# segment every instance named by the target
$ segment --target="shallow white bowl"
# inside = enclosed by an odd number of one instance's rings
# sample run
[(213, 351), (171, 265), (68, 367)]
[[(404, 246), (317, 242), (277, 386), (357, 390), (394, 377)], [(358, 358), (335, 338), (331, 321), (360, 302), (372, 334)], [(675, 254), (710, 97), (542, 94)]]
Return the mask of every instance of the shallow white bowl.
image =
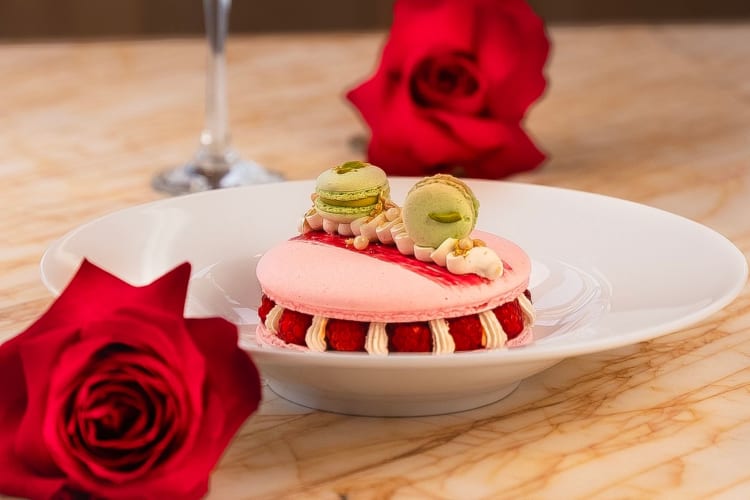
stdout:
[[(42, 280), (55, 295), (63, 289), (84, 257), (132, 284), (146, 284), (185, 260), (193, 265), (186, 315), (191, 316), (223, 316), (239, 325), (242, 344), (252, 355), (272, 390), (284, 398), (312, 408), (359, 415), (422, 415), (462, 411), (496, 401), (513, 391), (520, 381), (568, 357), (610, 349), (648, 340), (686, 327), (721, 309), (735, 298), (747, 280), (747, 262), (741, 252), (721, 234), (692, 221), (654, 208), (599, 195), (548, 187), (492, 181), (469, 180), (481, 204), (478, 228), (512, 239), (529, 253), (533, 262), (531, 289), (538, 312), (535, 343), (519, 349), (460, 353), (448, 355), (402, 354), (379, 357), (358, 353), (302, 353), (281, 349), (259, 347), (254, 341), (255, 310), (261, 295), (254, 271), (259, 256), (273, 244), (294, 235), (298, 218), (309, 208), (309, 194), (315, 189), (311, 180), (222, 190), (163, 200), (113, 213), (77, 228), (49, 247), (41, 262)], [(401, 202), (415, 178), (392, 178), (391, 183), (394, 201)]]

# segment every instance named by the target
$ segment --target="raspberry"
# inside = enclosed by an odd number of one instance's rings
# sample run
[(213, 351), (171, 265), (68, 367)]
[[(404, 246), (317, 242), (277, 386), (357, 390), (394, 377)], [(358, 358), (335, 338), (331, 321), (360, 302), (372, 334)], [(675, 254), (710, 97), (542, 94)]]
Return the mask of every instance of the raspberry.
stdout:
[(280, 339), (288, 343), (306, 346), (305, 339), (306, 332), (312, 322), (312, 316), (300, 312), (289, 310), (284, 310), (279, 321), (278, 336)]
[(480, 349), (482, 346), (482, 334), (483, 330), (478, 315), (470, 315), (461, 317), (447, 319), (450, 334), (453, 338), (456, 351), (464, 351)]
[(326, 340), (330, 349), (338, 351), (365, 351), (365, 340), (368, 328), (368, 323), (347, 320), (335, 319), (329, 319), (326, 328)]
[(393, 323), (387, 325), (386, 330), (389, 338), (388, 345), (389, 352), (432, 352), (432, 336), (428, 324), (424, 322), (415, 322), (413, 323)]
[(519, 335), (524, 329), (524, 320), (522, 310), (517, 300), (510, 301), (512, 302), (507, 302), (496, 308), (493, 311), (495, 315), (509, 339), (511, 339)]
[(274, 301), (264, 294), (263, 294), (261, 299), (261, 303), (258, 309), (257, 313), (261, 321), (265, 323), (267, 316), (270, 311), (275, 305)]
[(523, 293), (529, 301), (532, 301), (532, 298), (530, 290), (526, 289)]

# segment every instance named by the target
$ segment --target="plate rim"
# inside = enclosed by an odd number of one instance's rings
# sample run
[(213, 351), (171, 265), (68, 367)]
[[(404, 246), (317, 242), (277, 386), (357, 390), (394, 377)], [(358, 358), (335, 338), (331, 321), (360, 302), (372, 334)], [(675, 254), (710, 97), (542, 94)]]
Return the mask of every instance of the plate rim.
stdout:
[[(413, 366), (417, 359), (425, 367), (457, 366), (494, 364), (502, 360), (503, 364), (541, 362), (595, 353), (615, 349), (658, 338), (695, 324), (723, 309), (737, 298), (748, 282), (748, 261), (742, 252), (729, 238), (712, 228), (684, 216), (642, 203), (593, 192), (561, 187), (500, 180), (476, 179), (464, 179), (470, 183), (495, 185), (501, 184), (512, 189), (524, 189), (561, 192), (570, 195), (595, 198), (651, 210), (686, 222), (696, 229), (706, 232), (726, 246), (738, 260), (737, 279), (718, 298), (686, 315), (667, 322), (603, 338), (588, 338), (571, 343), (533, 344), (517, 348), (454, 353), (450, 356), (433, 355), (429, 353), (399, 354), (384, 356), (372, 356), (365, 353), (329, 353), (303, 352), (271, 347), (246, 347), (245, 350), (267, 361), (274, 361), (278, 358), (305, 359), (304, 364), (316, 364), (322, 360), (336, 365), (365, 369), (381, 367)], [(59, 286), (53, 283), (47, 270), (53, 267), (53, 253), (79, 233), (115, 215), (182, 203), (201, 197), (221, 196), (227, 191), (275, 189), (284, 185), (314, 185), (314, 180), (306, 179), (209, 191), (170, 198), (163, 198), (110, 211), (81, 224), (73, 228), (47, 246), (40, 260), (40, 274), (42, 283), (54, 296), (58, 296), (67, 283)], [(420, 178), (391, 176), (389, 180), (404, 184)]]

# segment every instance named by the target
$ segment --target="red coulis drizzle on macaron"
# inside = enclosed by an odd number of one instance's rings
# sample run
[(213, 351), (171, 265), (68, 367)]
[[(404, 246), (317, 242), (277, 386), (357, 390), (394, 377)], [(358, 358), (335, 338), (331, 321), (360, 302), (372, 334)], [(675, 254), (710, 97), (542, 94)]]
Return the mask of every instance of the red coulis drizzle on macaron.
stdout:
[(472, 286), (490, 281), (475, 274), (457, 275), (434, 263), (420, 261), (412, 256), (406, 256), (400, 253), (396, 247), (391, 245), (373, 244), (362, 250), (355, 249), (351, 244), (347, 244), (348, 237), (335, 234), (331, 234), (321, 231), (310, 231), (291, 239), (313, 243), (328, 245), (345, 249), (375, 258), (383, 261), (395, 263), (413, 272), (447, 286), (463, 285)]

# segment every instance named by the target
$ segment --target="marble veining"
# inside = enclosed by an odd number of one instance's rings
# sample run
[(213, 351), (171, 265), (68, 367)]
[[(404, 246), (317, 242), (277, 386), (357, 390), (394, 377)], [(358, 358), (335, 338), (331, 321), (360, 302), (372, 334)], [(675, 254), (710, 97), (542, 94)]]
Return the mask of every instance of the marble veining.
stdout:
[[(566, 360), (527, 380), (505, 400), (465, 413), (419, 418), (365, 418), (318, 412), (284, 401), (266, 388), (262, 409), (244, 424), (212, 477), (210, 499), (299, 498), (329, 499), (568, 498), (604, 499), (647, 498), (750, 498), (750, 296), (747, 285), (736, 302), (696, 325), (649, 342)], [(593, 191), (652, 205), (696, 220), (724, 234), (749, 256), (750, 244), (750, 25), (551, 27), (554, 51), (549, 68), (550, 88), (528, 117), (528, 129), (551, 158), (541, 169), (519, 175), (510, 180)], [(0, 341), (20, 332), (50, 304), (51, 297), (39, 280), (38, 262), (46, 246), (69, 230), (100, 215), (161, 197), (148, 186), (153, 173), (181, 162), (193, 151), (201, 125), (203, 85), (203, 39), (51, 43), (0, 46), (2, 129), (0, 136), (0, 209)], [(383, 34), (340, 34), (235, 36), (228, 47), (234, 143), (241, 152), (296, 179), (311, 178), (323, 167), (352, 158), (349, 139), (366, 131), (341, 96), (345, 88), (371, 71)]]

